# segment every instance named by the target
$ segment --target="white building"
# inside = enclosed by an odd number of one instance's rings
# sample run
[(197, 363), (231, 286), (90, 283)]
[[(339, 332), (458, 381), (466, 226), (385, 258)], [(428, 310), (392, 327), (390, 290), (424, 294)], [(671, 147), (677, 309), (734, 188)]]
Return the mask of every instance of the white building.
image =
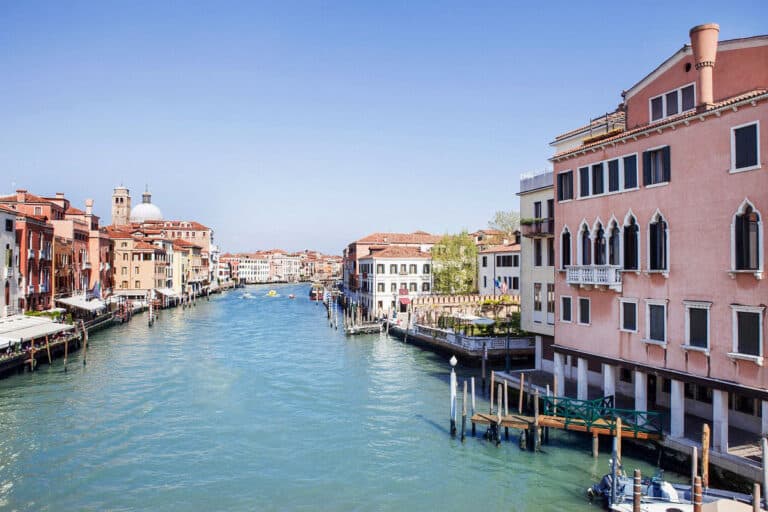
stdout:
[(20, 276), (19, 259), (19, 248), (16, 241), (16, 226), (15, 222), (17, 213), (9, 208), (0, 206), (0, 245), (3, 257), (0, 263), (0, 286), (2, 290), (0, 294), (0, 318), (19, 313), (19, 280)]
[(298, 255), (293, 255), (277, 252), (271, 253), (271, 271), (270, 280), (274, 282), (295, 282), (299, 281), (301, 265), (301, 259)]
[(432, 294), (433, 284), (431, 254), (416, 247), (390, 246), (384, 248), (371, 250), (371, 254), (359, 260), (361, 289), (359, 295), (362, 305), (374, 316), (388, 316), (394, 307), (398, 311), (404, 311), (412, 299)]
[(520, 245), (494, 245), (478, 252), (478, 289), (480, 295), (520, 295)]
[(270, 281), (270, 260), (267, 255), (259, 254), (253, 254), (251, 255), (243, 255), (239, 256), (238, 271), (238, 279), (242, 282), (249, 284), (260, 283), (265, 283)]
[(521, 178), (519, 196), (522, 221), (521, 260), (521, 329), (536, 334), (536, 368), (552, 372), (554, 368), (553, 359), (555, 308), (554, 277), (555, 264), (553, 175), (551, 171), (546, 172), (523, 174)]

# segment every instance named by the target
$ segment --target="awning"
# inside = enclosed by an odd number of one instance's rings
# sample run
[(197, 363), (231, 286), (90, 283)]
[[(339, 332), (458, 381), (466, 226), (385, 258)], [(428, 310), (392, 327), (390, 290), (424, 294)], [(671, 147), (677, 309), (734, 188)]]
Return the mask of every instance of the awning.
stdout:
[(400, 304), (406, 305), (410, 304), (411, 301), (410, 298), (406, 297), (401, 297), (399, 300)]
[(106, 310), (106, 305), (103, 300), (95, 298), (87, 301), (84, 296), (73, 296), (64, 298), (56, 299), (56, 302), (90, 312), (96, 312)]
[(180, 296), (173, 289), (167, 288), (158, 288), (154, 290), (161, 294), (171, 298), (177, 298)]
[(44, 317), (36, 317), (21, 315), (14, 315), (0, 320), (0, 348), (5, 348), (14, 343), (41, 338), (50, 335), (73, 330), (75, 326), (53, 322), (50, 318)]

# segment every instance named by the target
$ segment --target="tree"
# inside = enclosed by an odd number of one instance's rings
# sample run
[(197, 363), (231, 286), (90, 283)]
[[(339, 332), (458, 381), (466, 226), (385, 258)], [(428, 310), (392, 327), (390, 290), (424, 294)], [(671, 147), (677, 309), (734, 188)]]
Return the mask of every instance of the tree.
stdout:
[(473, 240), (465, 230), (461, 233), (454, 235), (445, 235), (432, 249), (432, 255), (434, 278), (434, 289), (437, 294), (468, 294), (475, 293), (477, 289), (476, 283), (477, 271), (477, 248)]
[(493, 219), (488, 222), (489, 227), (501, 231), (510, 236), (520, 229), (520, 212), (511, 210), (509, 211), (499, 211), (495, 212)]

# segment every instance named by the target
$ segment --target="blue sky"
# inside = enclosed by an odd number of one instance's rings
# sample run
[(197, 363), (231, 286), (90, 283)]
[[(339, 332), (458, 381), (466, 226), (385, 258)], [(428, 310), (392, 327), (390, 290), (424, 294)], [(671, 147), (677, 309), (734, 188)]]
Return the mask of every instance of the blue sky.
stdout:
[(271, 247), (312, 248), (338, 253), (347, 242), (374, 231), (428, 231), (440, 233), (484, 227), (497, 209), (516, 209), (520, 172), (549, 168), (550, 141), (557, 135), (617, 106), (620, 94), (688, 41), (688, 30), (697, 23), (718, 22), (722, 39), (768, 33), (768, 2), (532, 2), (523, 7), (511, 2), (254, 2), (178, 2), (136, 1), (58, 2), (4, 2), (0, 2), (0, 193), (21, 187), (42, 195), (63, 191), (79, 207), (87, 197), (108, 223), (111, 189), (122, 183), (129, 187), (136, 203), (146, 183), (167, 218), (197, 220), (213, 227), (223, 250), (242, 250)]

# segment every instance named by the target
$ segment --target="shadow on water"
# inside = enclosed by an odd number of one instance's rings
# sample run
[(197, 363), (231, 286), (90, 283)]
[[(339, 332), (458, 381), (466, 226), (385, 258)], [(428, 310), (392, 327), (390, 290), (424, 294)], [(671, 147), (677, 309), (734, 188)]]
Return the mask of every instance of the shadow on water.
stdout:
[(446, 435), (450, 435), (450, 429), (445, 427), (446, 426), (436, 422), (436, 421), (421, 414), (416, 414), (414, 417), (423, 422), (429, 425), (438, 431)]

